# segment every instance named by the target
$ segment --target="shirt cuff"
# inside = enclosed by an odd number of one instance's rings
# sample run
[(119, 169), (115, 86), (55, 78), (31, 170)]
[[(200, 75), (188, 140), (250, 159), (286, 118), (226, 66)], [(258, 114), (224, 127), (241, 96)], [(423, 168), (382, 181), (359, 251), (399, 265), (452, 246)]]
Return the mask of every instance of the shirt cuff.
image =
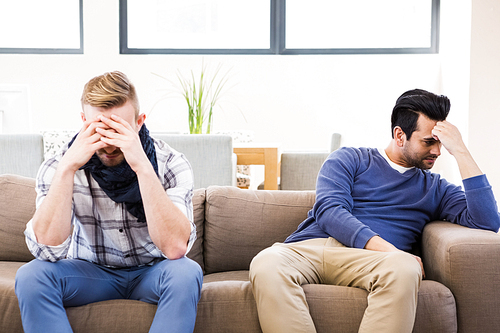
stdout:
[(464, 179), (463, 180), (464, 189), (465, 191), (477, 189), (481, 188), (490, 187), (490, 185), (487, 179), (486, 175), (482, 174), (483, 175), (480, 175)]
[(360, 231), (355, 237), (353, 244), (353, 247), (356, 248), (364, 249), (368, 240), (375, 236), (379, 235), (378, 234), (371, 230), (369, 227), (365, 226)]
[(37, 259), (49, 261), (54, 262), (66, 258), (68, 251), (71, 239), (71, 234), (62, 244), (55, 246), (51, 246), (38, 243), (36, 236), (33, 229), (31, 221), (27, 225), (24, 233), (26, 238), (26, 242), (28, 247), (30, 251)]

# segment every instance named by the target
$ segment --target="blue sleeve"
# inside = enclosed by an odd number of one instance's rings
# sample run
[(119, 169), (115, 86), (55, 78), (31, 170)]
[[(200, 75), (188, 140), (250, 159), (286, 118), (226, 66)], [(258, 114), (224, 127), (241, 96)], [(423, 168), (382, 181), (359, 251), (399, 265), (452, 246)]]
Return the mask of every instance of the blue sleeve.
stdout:
[(353, 148), (342, 148), (332, 153), (325, 162), (319, 172), (316, 189), (316, 201), (312, 212), (315, 219), (322, 230), (329, 235), (349, 247), (364, 248), (368, 240), (377, 234), (367, 226), (352, 215), (353, 205), (352, 190), (355, 177), (361, 166), (361, 151)]
[(500, 225), (500, 217), (498, 211), (497, 204), (491, 187), (485, 175), (482, 175), (465, 179), (463, 181), (465, 193), (456, 189), (450, 189), (450, 185), (445, 191), (445, 195), (441, 204), (441, 218), (457, 224), (471, 228), (489, 230), (498, 232)]

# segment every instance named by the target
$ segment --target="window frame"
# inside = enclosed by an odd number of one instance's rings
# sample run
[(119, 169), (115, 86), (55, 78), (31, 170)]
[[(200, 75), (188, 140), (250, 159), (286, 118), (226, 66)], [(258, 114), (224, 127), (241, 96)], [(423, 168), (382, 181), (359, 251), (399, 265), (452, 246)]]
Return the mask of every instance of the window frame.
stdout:
[(270, 48), (264, 49), (195, 49), (165, 48), (128, 48), (128, 28), (127, 5), (127, 0), (119, 0), (119, 16), (120, 50), (120, 54), (241, 54), (275, 54), (278, 52), (276, 35), (271, 27), (276, 26), (277, 10), (277, 2), (282, 0), (270, 0), (271, 7), (270, 12), (271, 16), (270, 21)]
[(0, 47), (0, 54), (84, 54), (83, 29), (83, 0), (78, 0), (79, 12), (79, 26), (80, 34), (79, 32), (80, 43), (79, 48), (4, 48)]
[(229, 54), (250, 55), (255, 54), (270, 55), (274, 54), (281, 55), (316, 55), (339, 54), (435, 54), (439, 53), (440, 15), (440, 0), (432, 0), (431, 25), (431, 46), (424, 48), (318, 48), (310, 49), (306, 48), (290, 49), (286, 48), (286, 0), (270, 0), (270, 11), (271, 15), (270, 22), (270, 48), (266, 49), (193, 49), (159, 48), (128, 48), (127, 0), (119, 0), (119, 24), (120, 54), (220, 54)]

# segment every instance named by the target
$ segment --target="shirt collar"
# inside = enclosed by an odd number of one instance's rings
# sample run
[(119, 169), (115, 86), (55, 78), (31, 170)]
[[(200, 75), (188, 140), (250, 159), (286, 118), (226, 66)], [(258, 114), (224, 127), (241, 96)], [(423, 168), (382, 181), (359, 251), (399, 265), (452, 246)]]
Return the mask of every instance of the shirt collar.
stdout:
[(386, 155), (385, 149), (377, 149), (381, 155), (381, 156), (385, 158), (389, 165), (394, 169), (401, 173), (404, 173), (409, 170), (414, 168), (416, 167), (404, 167), (395, 163), (392, 161), (390, 159), (387, 154)]

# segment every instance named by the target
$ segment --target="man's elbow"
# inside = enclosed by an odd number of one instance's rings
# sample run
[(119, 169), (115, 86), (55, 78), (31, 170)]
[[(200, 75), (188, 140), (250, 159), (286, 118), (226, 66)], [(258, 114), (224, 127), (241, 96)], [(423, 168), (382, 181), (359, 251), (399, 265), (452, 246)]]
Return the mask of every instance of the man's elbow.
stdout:
[(492, 228), (491, 230), (497, 233), (499, 231), (500, 227), (500, 215), (492, 224)]
[(499, 231), (500, 227), (500, 214), (499, 216), (491, 218), (486, 221), (485, 221), (480, 225), (477, 226), (478, 229), (480, 229), (492, 231), (496, 233)]
[(173, 245), (166, 247), (163, 249), (161, 249), (164, 254), (168, 259), (173, 260), (179, 259), (185, 256), (187, 251), (188, 247), (187, 243), (181, 243), (179, 244)]

